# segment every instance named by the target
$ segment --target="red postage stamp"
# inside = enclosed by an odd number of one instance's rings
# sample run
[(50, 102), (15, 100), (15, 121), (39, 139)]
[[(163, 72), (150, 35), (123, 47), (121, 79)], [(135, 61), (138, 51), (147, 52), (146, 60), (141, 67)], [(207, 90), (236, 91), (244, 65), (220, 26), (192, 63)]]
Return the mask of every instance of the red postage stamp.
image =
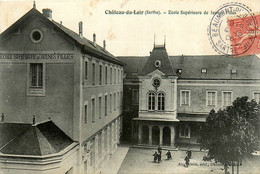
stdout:
[(230, 38), (232, 49), (232, 53), (233, 57), (239, 57), (247, 55), (258, 54), (260, 53), (260, 14), (252, 16), (250, 16), (245, 15), (245, 16), (241, 15), (234, 18), (228, 20), (228, 24), (230, 32)]

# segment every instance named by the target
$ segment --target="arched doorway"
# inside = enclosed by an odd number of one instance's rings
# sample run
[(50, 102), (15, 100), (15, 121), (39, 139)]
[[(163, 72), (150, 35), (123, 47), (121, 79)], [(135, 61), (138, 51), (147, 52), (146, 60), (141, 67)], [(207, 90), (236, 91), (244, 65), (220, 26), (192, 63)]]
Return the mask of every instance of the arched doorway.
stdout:
[(159, 141), (160, 131), (158, 127), (156, 126), (155, 125), (152, 129), (152, 144), (155, 145), (159, 145)]
[(167, 146), (171, 146), (170, 145), (171, 131), (169, 127), (164, 127), (163, 130), (163, 145)]
[(149, 142), (149, 130), (148, 126), (143, 126), (142, 129), (142, 144), (148, 144)]

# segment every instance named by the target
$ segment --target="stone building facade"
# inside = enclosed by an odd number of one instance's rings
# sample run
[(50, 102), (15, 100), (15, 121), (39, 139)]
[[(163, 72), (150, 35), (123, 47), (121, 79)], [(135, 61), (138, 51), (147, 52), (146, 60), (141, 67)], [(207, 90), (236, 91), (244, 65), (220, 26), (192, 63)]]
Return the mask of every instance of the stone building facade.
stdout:
[[(124, 91), (124, 97), (132, 100), (124, 99), (124, 124), (123, 137), (126, 139), (136, 140), (136, 143), (143, 146), (156, 146), (160, 145), (166, 147), (174, 149), (184, 149), (191, 148), (200, 150), (199, 135), (199, 126), (204, 123), (209, 112), (212, 109), (218, 110), (227, 106), (232, 105), (232, 103), (237, 97), (248, 96), (250, 100), (254, 99), (259, 103), (260, 89), (260, 73), (259, 69), (260, 63), (260, 59), (254, 55), (235, 58), (228, 56), (183, 56), (168, 56), (165, 45), (154, 45), (153, 49), (148, 57), (119, 57), (119, 59), (127, 64), (125, 68)], [(125, 128), (130, 126), (130, 130)], [(259, 137), (259, 128), (257, 133)]]
[(0, 168), (3, 173), (61, 173), (71, 174), (96, 173), (100, 172), (105, 163), (110, 159), (117, 147), (122, 129), (123, 68), (124, 64), (106, 50), (105, 40), (103, 47), (97, 45), (95, 33), (92, 42), (83, 36), (83, 23), (79, 22), (79, 32), (76, 33), (52, 19), (52, 9), (44, 9), (42, 14), (35, 8), (33, 8), (0, 35), (0, 111), (2, 115), (0, 126)]

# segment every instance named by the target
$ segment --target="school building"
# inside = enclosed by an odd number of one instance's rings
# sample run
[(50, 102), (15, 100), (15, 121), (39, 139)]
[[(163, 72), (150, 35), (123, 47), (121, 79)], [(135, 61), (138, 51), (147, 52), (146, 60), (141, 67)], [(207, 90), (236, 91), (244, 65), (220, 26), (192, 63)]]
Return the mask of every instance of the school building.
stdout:
[(83, 23), (79, 21), (79, 32), (76, 33), (52, 19), (52, 9), (45, 9), (40, 13), (35, 6), (0, 35), (0, 110), (1, 114), (0, 127), (0, 173), (9, 174), (19, 173), (24, 174), (72, 174), (99, 173), (106, 162), (110, 159), (117, 147), (122, 129), (123, 70), (124, 63), (107, 51), (105, 40), (102, 47), (97, 44), (95, 33), (92, 42), (83, 36)]
[[(217, 110), (232, 105), (232, 103), (237, 97), (248, 96), (250, 100), (255, 99), (259, 104), (260, 98), (260, 59), (254, 55), (235, 58), (228, 56), (217, 55), (203, 56), (169, 56), (167, 52), (165, 42), (164, 45), (155, 45), (149, 56), (143, 57), (136, 57), (132, 56), (122, 57), (118, 58), (127, 64), (125, 68), (126, 77), (124, 79), (124, 106), (123, 135), (124, 139), (135, 141), (139, 146), (156, 146), (160, 145), (172, 149), (200, 149), (199, 134), (199, 126), (205, 122), (210, 110), (213, 109)], [(260, 141), (259, 125), (258, 125), (257, 135)]]

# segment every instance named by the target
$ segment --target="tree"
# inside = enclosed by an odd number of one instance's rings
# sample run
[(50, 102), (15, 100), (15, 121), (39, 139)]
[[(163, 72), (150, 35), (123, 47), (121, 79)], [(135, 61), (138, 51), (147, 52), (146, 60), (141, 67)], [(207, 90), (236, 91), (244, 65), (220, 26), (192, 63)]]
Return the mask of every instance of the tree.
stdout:
[(232, 174), (234, 173), (234, 162), (237, 161), (237, 174), (239, 171), (239, 161), (244, 157), (250, 157), (257, 147), (257, 143), (255, 133), (256, 123), (259, 116), (259, 107), (254, 100), (250, 101), (249, 102), (248, 97), (244, 97), (238, 98), (233, 102), (233, 105), (228, 107), (224, 109), (220, 109), (217, 113), (213, 108), (210, 112), (206, 120), (206, 123), (201, 126), (200, 130), (201, 142), (202, 148), (208, 149), (208, 159), (214, 159), (219, 162), (223, 164), (225, 169), (225, 174), (227, 173), (228, 164), (232, 166)]

